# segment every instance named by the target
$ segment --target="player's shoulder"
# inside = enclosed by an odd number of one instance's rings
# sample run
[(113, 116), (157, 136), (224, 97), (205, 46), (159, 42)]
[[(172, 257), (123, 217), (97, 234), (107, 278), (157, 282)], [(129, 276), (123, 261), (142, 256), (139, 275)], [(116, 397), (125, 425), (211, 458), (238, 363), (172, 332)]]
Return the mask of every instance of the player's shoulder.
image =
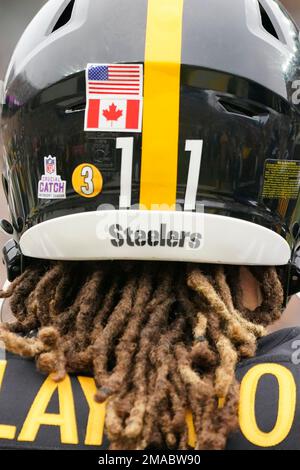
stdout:
[(231, 436), (227, 444), (227, 448), (244, 450), (249, 449), (300, 450), (299, 438), (298, 433), (300, 418), (300, 328), (289, 328), (272, 333), (258, 341), (257, 354), (252, 358), (242, 361), (237, 368), (236, 375), (240, 383), (239, 416), (240, 430)]
[(237, 368), (237, 374), (241, 373), (246, 369), (256, 364), (271, 362), (272, 363), (290, 363), (294, 365), (300, 365), (300, 327), (294, 327), (292, 328), (288, 328), (282, 329), (267, 335), (259, 340), (255, 357), (241, 361)]

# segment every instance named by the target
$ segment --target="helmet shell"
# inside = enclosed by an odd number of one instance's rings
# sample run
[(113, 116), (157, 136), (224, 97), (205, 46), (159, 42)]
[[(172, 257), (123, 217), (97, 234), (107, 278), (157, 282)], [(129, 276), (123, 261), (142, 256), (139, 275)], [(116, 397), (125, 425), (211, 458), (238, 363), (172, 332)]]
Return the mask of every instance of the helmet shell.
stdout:
[[(106, 242), (99, 235), (99, 215), (104, 213), (111, 227), (116, 226), (119, 215), (122, 174), (121, 151), (116, 144), (120, 132), (88, 132), (83, 129), (86, 104), (86, 64), (143, 64), (145, 71), (149, 64), (145, 52), (148, 46), (149, 10), (159, 3), (155, 0), (77, 0), (50, 0), (27, 28), (14, 53), (5, 79), (5, 100), (2, 117), (3, 143), (3, 179), (16, 236), (20, 241), (23, 253), (27, 256), (58, 259), (91, 259), (108, 258), (161, 259), (248, 264), (286, 264), (296, 243), (295, 226), (299, 219), (298, 189), (300, 177), (292, 177), (289, 164), (283, 168), (283, 177), (288, 177), (294, 186), (292, 196), (280, 192), (270, 197), (264, 191), (267, 169), (274, 165), (275, 179), (280, 177), (276, 162), (299, 162), (299, 109), (297, 97), (297, 81), (299, 77), (299, 31), (281, 4), (274, 0), (210, 0), (182, 2), (178, 134), (178, 143), (175, 212), (185, 212), (178, 223), (184, 232), (185, 223), (199, 219), (203, 227), (195, 231), (204, 242), (200, 250), (191, 250), (189, 246), (149, 244), (147, 231), (145, 244), (131, 243), (125, 229)], [(140, 207), (144, 128), (142, 133), (122, 133), (122, 137), (131, 137), (133, 141), (131, 187), (131, 204), (144, 221), (148, 212)], [(100, 171), (103, 179), (103, 190), (93, 198), (86, 198), (76, 192), (72, 180), (74, 170), (83, 163), (93, 165)], [(39, 199), (38, 194), (39, 182), (43, 176), (45, 159), (49, 156), (56, 157), (56, 172), (66, 184), (66, 199)], [(195, 204), (190, 206), (186, 202), (191, 159), (187, 152), (187, 141), (203, 141), (200, 173), (195, 193)], [(153, 66), (172, 74), (172, 60), (165, 62), (158, 57)], [(158, 101), (157, 116), (164, 112), (167, 117), (163, 96)], [(153, 187), (153, 203), (156, 203), (157, 181), (146, 182)], [(116, 247), (112, 242), (124, 237), (124, 245)], [(159, 129), (153, 116), (153, 139)], [(162, 0), (167, 12), (173, 2)], [(169, 139), (166, 125), (164, 141)], [(203, 213), (197, 215), (200, 206)]]

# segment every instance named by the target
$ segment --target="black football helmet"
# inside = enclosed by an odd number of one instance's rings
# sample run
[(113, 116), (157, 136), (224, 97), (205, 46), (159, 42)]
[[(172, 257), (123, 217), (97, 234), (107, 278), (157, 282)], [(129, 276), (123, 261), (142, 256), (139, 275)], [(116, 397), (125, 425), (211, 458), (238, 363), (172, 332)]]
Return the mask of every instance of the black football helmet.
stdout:
[(278, 0), (49, 0), (29, 25), (16, 48), (6, 75), (2, 114), (3, 158), (3, 184), (10, 210), (14, 241), (5, 252), (6, 260), (38, 258), (68, 260), (125, 259), (183, 260), (193, 262), (285, 266), (288, 283), (299, 236), (299, 212), (300, 160), (299, 143), (300, 63), (299, 30)]

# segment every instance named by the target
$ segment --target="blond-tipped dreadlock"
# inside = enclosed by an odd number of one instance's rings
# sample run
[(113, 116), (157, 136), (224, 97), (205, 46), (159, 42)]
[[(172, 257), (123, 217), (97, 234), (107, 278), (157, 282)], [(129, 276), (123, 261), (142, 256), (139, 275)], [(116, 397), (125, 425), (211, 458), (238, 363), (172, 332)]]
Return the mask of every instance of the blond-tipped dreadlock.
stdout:
[(29, 267), (0, 297), (9, 297), (12, 311), (16, 319), (15, 324), (1, 324), (0, 336), (9, 351), (23, 356), (36, 358), (38, 369), (45, 373), (54, 373), (55, 380), (62, 380), (66, 373), (89, 373), (94, 375), (97, 386), (96, 401), (107, 401), (106, 430), (112, 449), (143, 449), (149, 446), (188, 449), (187, 412), (192, 412), (197, 439), (196, 449), (223, 449), (228, 435), (237, 425), (238, 385), (234, 375), (238, 360), (255, 355), (257, 339), (265, 333), (262, 325), (268, 325), (279, 317), (283, 298), (282, 289), (275, 268), (249, 268), (260, 284), (263, 296), (261, 305), (253, 312), (243, 307), (238, 267), (202, 266), (181, 264), (105, 262), (89, 263), (53, 262), (49, 264), (37, 263)]

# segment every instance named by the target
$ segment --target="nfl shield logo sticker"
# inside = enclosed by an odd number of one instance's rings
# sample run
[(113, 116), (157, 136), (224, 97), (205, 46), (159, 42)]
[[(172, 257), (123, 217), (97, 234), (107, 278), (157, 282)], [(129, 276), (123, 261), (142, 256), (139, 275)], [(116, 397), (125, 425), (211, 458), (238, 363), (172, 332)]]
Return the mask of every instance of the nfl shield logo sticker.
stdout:
[(45, 174), (47, 174), (51, 175), (55, 173), (56, 173), (56, 158), (52, 158), (50, 155), (48, 158), (45, 158)]
[(85, 117), (85, 131), (128, 132), (141, 132), (142, 124), (143, 92), (143, 66), (135, 64), (88, 64), (86, 73), (87, 103)]

